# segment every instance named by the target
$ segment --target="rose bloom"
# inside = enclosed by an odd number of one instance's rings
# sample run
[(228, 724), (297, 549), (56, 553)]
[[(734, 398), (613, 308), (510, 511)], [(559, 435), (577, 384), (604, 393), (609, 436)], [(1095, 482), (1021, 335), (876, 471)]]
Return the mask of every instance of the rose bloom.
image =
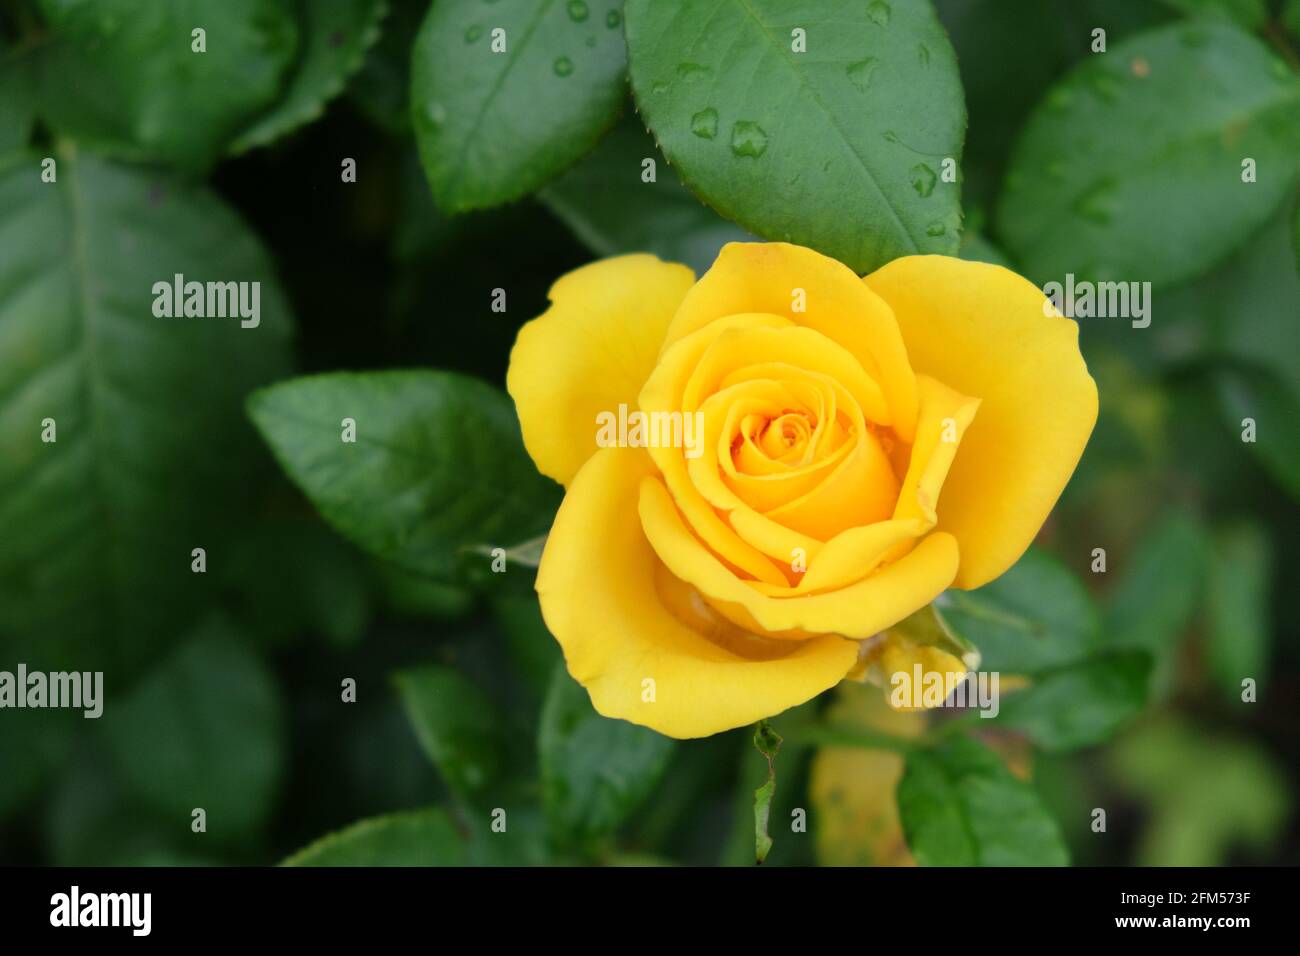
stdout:
[[(936, 649), (877, 638), (950, 587), (976, 589), (1009, 569), (1032, 541), (1074, 470), (1097, 417), (1097, 391), (1079, 351), (1074, 321), (1045, 314), (1043, 293), (1028, 281), (998, 266), (939, 256), (901, 257), (863, 279), (838, 262), (803, 247), (780, 243), (728, 244), (698, 282), (689, 268), (640, 253), (599, 261), (566, 275), (551, 288), (549, 309), (520, 330), (507, 377), (528, 452), (540, 470), (567, 488), (545, 547), (536, 582), (544, 621), (563, 649), (570, 674), (586, 688), (597, 711), (682, 738), (703, 736), (750, 723), (809, 700), (886, 652), (890, 672), (915, 658), (930, 670), (958, 664)], [(622, 405), (645, 416), (643, 429), (607, 427)], [(647, 424), (669, 414), (682, 424), (676, 444)]]

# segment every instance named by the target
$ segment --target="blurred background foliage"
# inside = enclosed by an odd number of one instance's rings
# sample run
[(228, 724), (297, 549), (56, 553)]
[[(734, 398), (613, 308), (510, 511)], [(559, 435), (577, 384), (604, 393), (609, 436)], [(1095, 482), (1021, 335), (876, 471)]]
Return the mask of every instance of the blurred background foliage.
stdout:
[[(499, 392), (517, 326), (543, 310), (551, 281), (596, 256), (644, 248), (704, 269), (721, 243), (750, 234), (798, 236), (807, 223), (761, 220), (754, 197), (723, 195), (662, 102), (653, 139), (625, 90), (622, 27), (644, 3), (565, 4), (569, 20), (606, 30), (577, 63), (601, 79), (558, 106), (551, 86), (502, 108), (472, 175), (448, 166), (447, 125), (432, 118), (460, 76), (471, 98), (494, 78), (465, 60), (479, 0), (0, 0), (0, 668), (105, 670), (108, 699), (101, 720), (51, 710), (0, 711), (0, 862), (72, 864), (229, 863), (753, 863), (753, 794), (768, 770), (745, 730), (682, 743), (594, 715), (542, 623), (526, 566), (491, 575), (479, 546), (523, 544), (546, 527), (559, 493), (524, 470), (506, 399), (466, 425), (451, 418), (480, 380)], [(1300, 548), (1295, 504), (1300, 493), (1300, 214), (1296, 193), (1300, 3), (1263, 0), (935, 0), (954, 52), (969, 121), (961, 167), (962, 255), (1005, 263), (1042, 283), (1073, 262), (1080, 276), (1108, 277), (1159, 248), (1152, 325), (1083, 319), (1082, 348), (1101, 391), (1101, 417), (1085, 458), (1032, 553), (996, 585), (940, 603), (940, 615), (996, 665), (1033, 681), (972, 752), (947, 717), (892, 713), (874, 688), (852, 683), (773, 720), (781, 736), (769, 863), (872, 864), (1006, 861), (1010, 840), (1043, 841), (1039, 862), (1208, 865), (1300, 862), (1294, 800), (1300, 763)], [(244, 413), (251, 390), (304, 373), (402, 368), (460, 372), (372, 395), (397, 432), (424, 415), (464, 445), (479, 471), (524, 489), (528, 508), (475, 542), (471, 523), (430, 542), (381, 540), (365, 515), (386, 514), (383, 488), (345, 498), (296, 451), (291, 410), (333, 407), (335, 377), (260, 392)], [(176, 272), (263, 280), (262, 329), (155, 333), (147, 289)], [(1038, 829), (999, 832), (964, 849), (900, 817), (944, 800), (979, 821), (959, 785), (970, 774)], [(1114, 154), (1141, 167), (1139, 144), (1169, 134), (1172, 166), (1140, 169), (1140, 196), (1069, 206), (1074, 185)], [(1240, 154), (1243, 135), (1261, 156), (1259, 188), (1210, 180), (1196, 150)], [(744, 207), (742, 226), (704, 206), (663, 162), (654, 185), (636, 178), (658, 139), (715, 208)], [(59, 419), (61, 464), (37, 470), (37, 421)], [(1154, 106), (1135, 82), (1154, 61), (1176, 75)], [(537, 43), (547, 63), (570, 55), (549, 19)], [(928, 4), (896, 0), (895, 26), (926, 21)], [(632, 52), (632, 87), (643, 108), (652, 96), (637, 75), (655, 54)], [(472, 515), (489, 524), (494, 484), (488, 480)], [(1039, 148), (1070, 136), (1060, 170)], [(58, 158), (58, 186), (39, 183), (44, 156)], [(190, 52), (190, 27), (204, 24), (209, 52)], [(1109, 111), (1067, 104), (1088, 87)], [(191, 547), (207, 548), (207, 573), (190, 574)], [(793, 22), (817, 22), (818, 4), (795, 4)], [(1034, 218), (1053, 216), (1050, 245), (1038, 243)], [(1260, 109), (1236, 127), (1236, 94)], [(1094, 28), (1106, 29), (1110, 53), (1090, 53)], [(497, 809), (508, 811), (508, 838), (488, 829)], [(1242, 703), (1241, 677), (1258, 681), (1258, 702)], [(1161, 128), (1171, 114), (1205, 142)], [(1258, 421), (1258, 441), (1242, 443), (1242, 418)], [(207, 833), (191, 832), (192, 808), (206, 809)], [(508, 311), (490, 309), (493, 289), (508, 289)], [(340, 182), (342, 158), (356, 160), (356, 182)], [(1092, 832), (1093, 808), (1107, 809), (1107, 832)], [(1026, 658), (1023, 634), (1048, 638)], [(72, 437), (90, 419), (96, 440)]]

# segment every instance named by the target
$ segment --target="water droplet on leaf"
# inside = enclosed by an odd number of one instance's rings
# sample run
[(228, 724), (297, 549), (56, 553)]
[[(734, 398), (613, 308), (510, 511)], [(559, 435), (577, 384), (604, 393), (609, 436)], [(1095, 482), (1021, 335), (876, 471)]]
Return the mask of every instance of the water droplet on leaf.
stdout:
[(569, 0), (566, 7), (569, 18), (575, 22), (583, 22), (589, 17), (589, 9), (587, 3), (582, 0)]
[(606, 20), (606, 24), (609, 29), (617, 29), (621, 24), (621, 15), (618, 10), (612, 9), (607, 13)]
[(556, 75), (562, 77), (566, 77), (572, 74), (574, 67), (571, 59), (567, 56), (561, 56), (554, 61), (553, 70)]
[(691, 124), (691, 132), (698, 137), (706, 139), (713, 139), (716, 135), (718, 124), (718, 112), (712, 108), (707, 108), (692, 115)]
[(466, 31), (464, 36), (466, 43), (472, 43), (479, 39), (482, 34), (482, 27), (479, 25), (471, 25)]
[(872, 56), (847, 66), (847, 75), (850, 81), (860, 90), (865, 92), (869, 87), (875, 70), (878, 64), (878, 60)]
[(731, 149), (736, 156), (757, 158), (763, 154), (767, 147), (767, 134), (756, 122), (741, 120), (734, 124), (732, 132)]
[(929, 197), (933, 193), (938, 177), (934, 170), (924, 163), (917, 163), (910, 171), (910, 183), (918, 195), (923, 198)]
[(944, 235), (946, 231), (946, 226), (941, 221), (934, 221), (927, 226), (926, 231), (927, 236), (938, 237)]
[(888, 25), (892, 11), (890, 5), (884, 0), (872, 0), (867, 9), (867, 15), (870, 20), (878, 25), (883, 27)]
[(1113, 179), (1103, 179), (1082, 196), (1075, 205), (1075, 212), (1083, 218), (1101, 225), (1110, 225), (1116, 210), (1116, 185)]

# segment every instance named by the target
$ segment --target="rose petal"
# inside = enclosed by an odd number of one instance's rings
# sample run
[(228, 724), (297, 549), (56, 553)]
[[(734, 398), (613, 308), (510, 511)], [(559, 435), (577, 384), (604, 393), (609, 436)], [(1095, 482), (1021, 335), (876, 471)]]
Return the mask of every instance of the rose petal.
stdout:
[(1044, 314), (1045, 295), (1029, 281), (999, 266), (936, 256), (915, 256), (898, 259), (863, 280), (893, 307), (914, 368), (955, 390), (981, 399), (978, 414), (968, 427), (944, 484), (937, 529), (952, 533), (960, 543), (961, 563), (955, 585), (973, 589), (999, 576), (1019, 559), (1037, 534), (1075, 468), (1097, 418), (1097, 390), (1078, 349), (1078, 327), (1072, 320)]
[(857, 638), (870, 637), (929, 603), (951, 583), (958, 562), (956, 541), (947, 534), (930, 534), (905, 556), (855, 584), (833, 592), (789, 598), (771, 597), (738, 578), (701, 545), (682, 520), (664, 484), (656, 477), (648, 477), (641, 483), (639, 506), (641, 523), (650, 544), (674, 576), (694, 586), (713, 607), (743, 628), (778, 637), (798, 638), (813, 634), (837, 634)]
[(588, 689), (595, 709), (606, 716), (625, 719), (677, 738), (700, 737), (745, 725), (804, 702), (839, 682), (857, 660), (857, 643), (831, 635), (747, 655), (686, 625), (667, 608), (655, 584), (663, 569), (635, 519), (639, 483), (654, 470), (644, 450), (601, 449), (583, 466), (569, 489), (550, 534), (538, 573), (537, 588), (546, 625), (562, 646), (570, 673)]
[[(877, 423), (892, 426), (904, 441), (911, 443), (917, 407), (915, 381), (901, 335), (888, 306), (842, 263), (806, 248), (784, 243), (730, 243), (722, 248), (717, 260), (683, 300), (665, 339), (665, 348), (701, 329), (720, 317), (740, 313), (761, 312), (783, 316), (800, 326), (816, 330), (854, 354), (867, 374), (881, 386), (889, 411), (888, 420), (879, 419)], [(794, 312), (796, 288), (804, 291), (806, 311)]]
[(673, 313), (696, 278), (687, 266), (663, 262), (651, 255), (637, 254), (598, 261), (565, 275), (552, 286), (548, 311), (522, 326), (510, 358), (506, 386), (516, 405), (526, 448), (540, 471), (567, 486), (583, 463), (596, 451), (597, 414), (617, 414), (620, 403), (635, 410), (638, 394), (655, 365)]

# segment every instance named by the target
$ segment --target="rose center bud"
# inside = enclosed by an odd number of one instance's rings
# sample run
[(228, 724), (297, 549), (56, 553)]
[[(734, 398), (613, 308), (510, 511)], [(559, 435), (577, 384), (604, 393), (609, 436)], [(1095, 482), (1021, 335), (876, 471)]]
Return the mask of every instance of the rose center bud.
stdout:
[(837, 424), (843, 435), (836, 452), (831, 453), (834, 459), (817, 485), (806, 492), (767, 512), (787, 527), (826, 541), (844, 529), (887, 520), (893, 513), (899, 495), (899, 480), (875, 430), (871, 428), (859, 428), (853, 423), (844, 422)]
[(787, 411), (778, 417), (770, 420), (763, 426), (758, 442), (761, 449), (772, 459), (783, 461), (797, 460), (805, 450), (812, 431), (809, 416), (799, 411)]
[(723, 480), (738, 497), (756, 511), (790, 529), (823, 541), (848, 528), (888, 519), (894, 512), (901, 482), (888, 450), (894, 441), (892, 432), (866, 420), (859, 407), (844, 394), (838, 395), (807, 393), (808, 403), (793, 406), (757, 401), (739, 401), (730, 408), (727, 450), (720, 462)]

